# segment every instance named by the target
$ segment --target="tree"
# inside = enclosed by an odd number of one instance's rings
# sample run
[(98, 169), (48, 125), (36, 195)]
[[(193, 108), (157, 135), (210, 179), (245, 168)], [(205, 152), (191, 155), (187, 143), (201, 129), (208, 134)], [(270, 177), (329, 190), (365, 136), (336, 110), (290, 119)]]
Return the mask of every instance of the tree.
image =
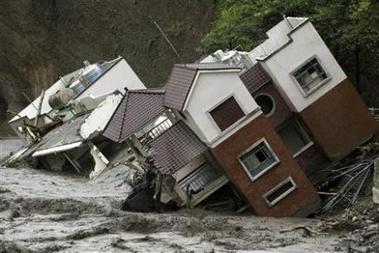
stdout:
[(232, 49), (237, 47), (241, 50), (249, 51), (266, 39), (265, 32), (281, 20), (284, 15), (309, 17), (316, 28), (337, 59), (347, 71), (355, 82), (359, 91), (361, 90), (361, 77), (364, 77), (363, 91), (369, 98), (371, 104), (379, 104), (374, 94), (379, 94), (379, 90), (373, 85), (379, 78), (379, 64), (377, 60), (379, 53), (379, 1), (373, 0), (321, 0), (317, 1), (305, 0), (220, 0), (216, 2), (218, 7), (218, 14), (211, 30), (202, 40), (203, 50), (206, 54), (219, 49)]

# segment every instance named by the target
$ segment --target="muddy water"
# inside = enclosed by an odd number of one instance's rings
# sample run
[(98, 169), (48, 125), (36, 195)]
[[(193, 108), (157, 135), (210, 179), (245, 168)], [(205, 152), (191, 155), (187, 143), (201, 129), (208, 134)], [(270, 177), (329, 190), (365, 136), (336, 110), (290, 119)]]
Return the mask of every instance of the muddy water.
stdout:
[(321, 232), (322, 221), (307, 219), (276, 219), (218, 214), (197, 210), (183, 210), (178, 212), (161, 214), (153, 213), (148, 214), (121, 212), (118, 208), (122, 200), (131, 189), (125, 182), (126, 176), (124, 168), (108, 171), (95, 181), (53, 174), (44, 171), (25, 168), (16, 169), (8, 168), (0, 168), (0, 252), (267, 252), (336, 252), (335, 246), (341, 239), (334, 235)]

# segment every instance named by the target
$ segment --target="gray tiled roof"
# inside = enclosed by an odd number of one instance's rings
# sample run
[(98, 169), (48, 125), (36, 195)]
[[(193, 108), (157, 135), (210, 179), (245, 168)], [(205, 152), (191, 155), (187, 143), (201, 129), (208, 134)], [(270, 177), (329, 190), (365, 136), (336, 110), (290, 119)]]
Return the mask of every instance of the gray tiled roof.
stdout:
[(259, 63), (258, 63), (240, 75), (240, 78), (245, 85), (251, 94), (252, 93), (256, 91), (264, 85), (271, 81), (270, 77), (262, 67)]
[(104, 136), (116, 142), (122, 142), (128, 138), (131, 135), (138, 131), (147, 124), (164, 112), (165, 108), (163, 105), (165, 91), (160, 89), (145, 89), (141, 90), (135, 90), (127, 91), (108, 124), (103, 132), (103, 136)]
[(213, 70), (230, 69), (240, 69), (240, 67), (236, 66), (234, 66), (222, 63), (193, 63), (191, 64), (178, 64), (174, 65), (176, 66), (189, 69), (200, 70)]
[(173, 69), (165, 87), (166, 93), (164, 103), (165, 106), (181, 111), (187, 98), (189, 92), (193, 83), (195, 77), (198, 70), (211, 70), (234, 69), (239, 69), (239, 67), (231, 66), (225, 64), (219, 63), (201, 63), (197, 64), (176, 64)]
[(151, 145), (150, 143), (153, 153), (153, 158), (158, 169), (164, 174), (173, 174), (192, 160), (207, 150), (207, 146), (200, 141), (200, 140), (192, 131), (183, 121), (180, 121), (175, 124), (169, 129), (156, 138), (152, 140)]

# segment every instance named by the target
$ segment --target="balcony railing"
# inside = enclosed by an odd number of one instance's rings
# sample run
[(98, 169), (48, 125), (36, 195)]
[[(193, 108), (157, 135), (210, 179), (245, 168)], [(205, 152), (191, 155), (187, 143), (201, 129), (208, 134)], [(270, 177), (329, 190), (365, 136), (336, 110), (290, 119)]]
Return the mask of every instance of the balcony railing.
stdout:
[(145, 133), (145, 134), (140, 137), (139, 136), (139, 140), (142, 145), (142, 146), (146, 146), (148, 144), (154, 139), (161, 135), (161, 134), (167, 130), (173, 125), (169, 118), (167, 118), (161, 122), (157, 125), (156, 125)]

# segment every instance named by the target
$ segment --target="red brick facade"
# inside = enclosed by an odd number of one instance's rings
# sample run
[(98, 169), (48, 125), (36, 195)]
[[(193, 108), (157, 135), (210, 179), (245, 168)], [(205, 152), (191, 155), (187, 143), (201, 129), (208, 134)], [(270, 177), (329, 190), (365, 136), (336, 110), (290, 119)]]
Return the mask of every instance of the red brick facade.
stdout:
[(346, 79), (299, 114), (313, 135), (314, 139), (318, 143), (320, 147), (329, 158), (333, 160), (337, 160), (349, 154), (354, 148), (370, 138), (377, 131), (377, 126), (367, 107), (359, 95), (355, 90), (349, 79)]
[[(274, 111), (271, 115), (267, 116), (271, 124), (276, 130), (278, 129), (289, 120), (296, 118), (302, 126), (309, 136), (309, 130), (305, 127), (303, 122), (299, 118), (297, 113), (292, 112), (272, 82), (269, 82), (256, 91), (252, 94), (255, 98), (261, 94), (267, 94), (271, 96), (275, 104)], [(299, 163), (300, 167), (304, 170), (307, 176), (310, 176), (321, 169), (328, 165), (330, 161), (328, 160), (320, 149), (317, 144), (304, 151), (304, 152), (297, 156), (295, 160)]]
[(267, 94), (273, 98), (274, 102), (274, 112), (270, 115), (267, 117), (270, 121), (272, 126), (275, 128), (277, 127), (293, 116), (293, 112), (291, 111), (282, 97), (274, 86), (272, 82), (269, 82), (258, 90), (256, 91), (252, 94), (254, 98), (262, 94)]
[(324, 168), (330, 164), (330, 162), (320, 150), (316, 143), (314, 145), (310, 147), (295, 158), (295, 159), (303, 170), (304, 170), (306, 175), (312, 179), (312, 178), (315, 174), (317, 179), (317, 172)]
[[(319, 202), (319, 198), (313, 186), (305, 175), (303, 171), (292, 157), (284, 144), (271, 125), (269, 121), (264, 115), (260, 116), (242, 128), (212, 150), (213, 155), (222, 166), (232, 183), (236, 186), (252, 207), (257, 215), (264, 216), (272, 216), (276, 217), (293, 216), (302, 213), (310, 213), (312, 208), (316, 207)], [(264, 137), (278, 158), (280, 162), (260, 177), (254, 181), (250, 179), (241, 165), (238, 160), (237, 156)], [(273, 206), (269, 207), (262, 196), (284, 180), (291, 176), (297, 185), (297, 189)]]

